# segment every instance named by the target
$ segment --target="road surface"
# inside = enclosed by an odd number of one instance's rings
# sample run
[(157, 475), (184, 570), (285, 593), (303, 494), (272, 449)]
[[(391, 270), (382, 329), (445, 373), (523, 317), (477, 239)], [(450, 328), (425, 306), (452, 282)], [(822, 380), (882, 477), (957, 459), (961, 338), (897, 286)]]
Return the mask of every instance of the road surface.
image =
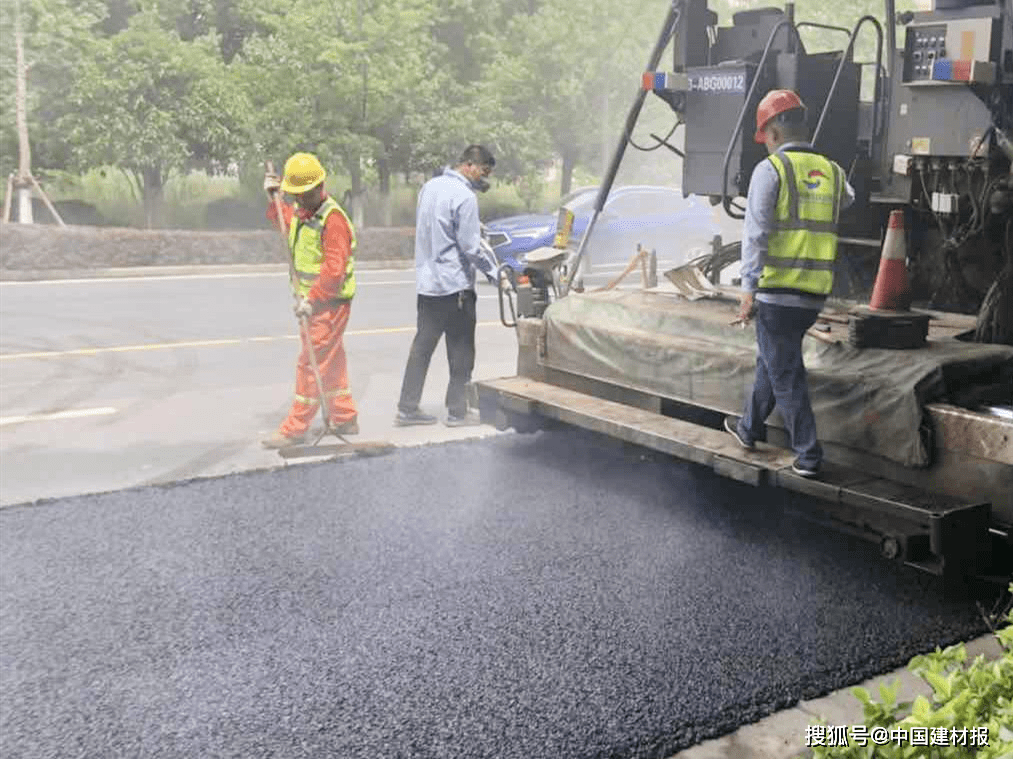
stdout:
[[(797, 522), (750, 488), (573, 430), (537, 436), (499, 436), (481, 443), (404, 449), (388, 457), (203, 480), (167, 488), (144, 488), (0, 510), (0, 670), (3, 742), (17, 755), (54, 756), (76, 750), (110, 755), (662, 756), (789, 704), (903, 663), (911, 653), (974, 634), (982, 623), (971, 605), (943, 603), (931, 580), (880, 562), (873, 547)], [(3, 505), (281, 464), (258, 444), (287, 411), (297, 343), (284, 274), (196, 275), (0, 285), (0, 478)], [(414, 322), (414, 290), (410, 271), (364, 271), (348, 334), (349, 361), (365, 437), (411, 444), (493, 433), (491, 429), (393, 428), (392, 416)], [(494, 290), (481, 287), (477, 378), (514, 373), (514, 335), (497, 324)], [(423, 406), (439, 412), (447, 376), (442, 354), (434, 359)]]
[(577, 430), (564, 428), (536, 435), (499, 435), (483, 440), (399, 449), (383, 457), (335, 461), (0, 509), (0, 740), (10, 757), (184, 757), (394, 759), (658, 759), (788, 706), (900, 666), (912, 655), (981, 633), (985, 625), (973, 602), (946, 602), (935, 579), (879, 559), (877, 546), (803, 522), (781, 508), (782, 495), (722, 479), (711, 472)]
[[(298, 344), (285, 271), (205, 274), (198, 267), (184, 275), (0, 283), (0, 505), (279, 465), (281, 458), (258, 445), (282, 420), (290, 404)], [(412, 270), (367, 270), (357, 273), (359, 287), (346, 338), (352, 389), (360, 408), (361, 439), (388, 440), (402, 445), (433, 442), (492, 433), (491, 428), (394, 428), (392, 421), (415, 322), (414, 278)], [(476, 378), (513, 375), (516, 358), (515, 334), (500, 325), (494, 288), (479, 286)], [(433, 358), (422, 407), (440, 413), (448, 375), (442, 346)], [(616, 267), (604, 267), (591, 281), (604, 284)]]

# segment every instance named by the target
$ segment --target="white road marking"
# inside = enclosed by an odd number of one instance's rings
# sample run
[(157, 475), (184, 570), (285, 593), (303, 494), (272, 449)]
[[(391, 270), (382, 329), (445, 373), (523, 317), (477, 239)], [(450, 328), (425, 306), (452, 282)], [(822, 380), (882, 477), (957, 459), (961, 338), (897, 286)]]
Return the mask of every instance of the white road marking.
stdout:
[[(268, 272), (207, 273), (160, 275), (138, 275), (42, 280), (1, 281), (0, 287), (20, 287), (54, 285), (63, 285), (153, 282), (181, 280), (205, 280), (277, 277), (288, 277), (287, 271), (272, 271)], [(411, 269), (366, 269), (355, 272), (362, 285), (396, 285), (415, 284), (415, 279), (382, 280), (373, 281), (368, 278), (373, 275), (405, 274)], [(592, 264), (592, 270), (620, 270), (627, 267), (627, 263)], [(659, 268), (663, 265), (669, 265), (667, 261), (659, 261)]]
[(29, 422), (48, 421), (54, 421), (108, 415), (116, 413), (116, 409), (111, 407), (98, 407), (100, 408), (82, 409), (48, 413), (0, 417), (0, 426)]
[[(275, 278), (288, 277), (288, 272), (249, 272), (245, 273), (233, 273), (133, 276), (21, 281), (8, 281), (0, 282), (0, 287), (16, 287), (48, 285), (155, 282), (177, 280), (203, 280), (275, 277)], [(402, 273), (398, 270), (367, 270), (363, 272), (355, 272), (362, 285), (415, 284), (415, 279), (381, 281), (371, 281), (362, 274), (387, 274)]]
[[(297, 334), (286, 335), (191, 341), (72, 349), (59, 351), (46, 351), (0, 354), (0, 361), (9, 361), (27, 359), (57, 358), (79, 356), (91, 356), (112, 353), (140, 352), (172, 349), (240, 345), (247, 343), (260, 343), (299, 339)], [(411, 326), (363, 329), (345, 331), (345, 337), (407, 333), (415, 332), (416, 326)], [(502, 326), (499, 321), (477, 322), (477, 327)]]
[(274, 277), (288, 276), (286, 272), (248, 272), (246, 273), (233, 273), (178, 275), (129, 276), (119, 277), (103, 277), (68, 279), (12, 281), (0, 282), (0, 287), (14, 287), (50, 285), (113, 283), (130, 283), (175, 280), (215, 279)]

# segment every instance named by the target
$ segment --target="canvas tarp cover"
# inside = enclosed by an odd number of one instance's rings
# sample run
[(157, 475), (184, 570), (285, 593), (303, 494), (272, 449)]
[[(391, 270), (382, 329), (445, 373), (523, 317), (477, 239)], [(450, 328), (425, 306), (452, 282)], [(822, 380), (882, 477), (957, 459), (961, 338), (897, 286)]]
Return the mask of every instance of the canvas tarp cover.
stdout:
[[(713, 300), (689, 302), (669, 292), (615, 291), (571, 295), (552, 304), (545, 314), (546, 354), (543, 363), (549, 367), (630, 387), (652, 394), (689, 401), (730, 413), (739, 413), (755, 374), (755, 328), (729, 325), (738, 310), (735, 303)], [(876, 454), (910, 467), (924, 467), (931, 463), (931, 433), (924, 411), (925, 403), (949, 401), (954, 382), (966, 383), (1004, 367), (1013, 368), (1013, 347), (931, 339), (926, 347), (914, 350), (857, 349), (844, 342), (829, 344), (807, 337), (803, 348), (820, 439)], [(844, 335), (839, 324), (834, 334)]]

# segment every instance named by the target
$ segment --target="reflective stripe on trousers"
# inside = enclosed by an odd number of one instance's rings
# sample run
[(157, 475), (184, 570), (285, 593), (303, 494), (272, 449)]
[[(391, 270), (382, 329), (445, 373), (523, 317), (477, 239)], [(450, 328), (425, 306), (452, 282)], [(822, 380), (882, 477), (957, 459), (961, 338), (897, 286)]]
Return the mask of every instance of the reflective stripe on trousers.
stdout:
[[(339, 306), (321, 311), (311, 317), (309, 327), (310, 339), (318, 364), (330, 421), (335, 424), (342, 424), (356, 416), (357, 410), (350, 390), (343, 338), (350, 314), (350, 303), (344, 303)], [(320, 395), (309, 359), (308, 347), (303, 336), (300, 342), (302, 346), (296, 368), (295, 398), (287, 417), (280, 427), (281, 434), (288, 436), (300, 435), (307, 431), (317, 415)]]
[[(317, 406), (319, 402), (319, 398), (303, 396), (297, 393), (294, 396), (294, 401), (306, 405), (313, 406)], [(324, 398), (328, 400), (340, 396), (351, 396), (351, 391), (347, 389), (342, 389), (340, 390), (334, 390), (324, 393)]]

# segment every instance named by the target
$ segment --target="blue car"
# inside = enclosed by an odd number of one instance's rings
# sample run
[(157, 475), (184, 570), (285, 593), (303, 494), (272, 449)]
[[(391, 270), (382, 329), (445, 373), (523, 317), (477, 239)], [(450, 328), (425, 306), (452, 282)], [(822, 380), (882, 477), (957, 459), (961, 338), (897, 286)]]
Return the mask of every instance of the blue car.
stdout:
[[(727, 224), (722, 223), (722, 213), (703, 199), (693, 195), (684, 198), (680, 190), (651, 186), (627, 186), (613, 188), (596, 225), (585, 254), (593, 266), (626, 264), (636, 252), (638, 245), (657, 251), (659, 262), (665, 265), (680, 265), (709, 247), (714, 235), (728, 235)], [(556, 232), (558, 215), (558, 211), (552, 213), (519, 215), (486, 222), (489, 243), (500, 261), (519, 271), (524, 268), (523, 254), (540, 247), (552, 245)], [(586, 187), (573, 192), (561, 201), (560, 206), (567, 205), (575, 215), (569, 247), (576, 249), (591, 218), (598, 191), (598, 187)]]

